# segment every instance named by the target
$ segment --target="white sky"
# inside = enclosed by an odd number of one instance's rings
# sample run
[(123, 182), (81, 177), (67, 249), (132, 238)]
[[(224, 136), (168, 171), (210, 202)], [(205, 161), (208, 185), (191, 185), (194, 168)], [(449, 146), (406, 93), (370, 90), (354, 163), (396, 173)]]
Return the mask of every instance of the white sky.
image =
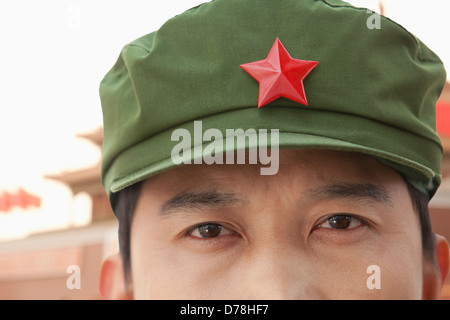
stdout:
[[(141, 36), (157, 29), (169, 18), (205, 1), (193, 0), (132, 0), (128, 1), (108, 0), (41, 0), (0, 1), (0, 195), (3, 190), (11, 192), (20, 187), (45, 199), (44, 208), (33, 213), (15, 212), (8, 215), (0, 214), (0, 239), (29, 232), (52, 225), (64, 225), (70, 218), (70, 195), (61, 184), (43, 179), (43, 175), (90, 166), (96, 163), (100, 156), (99, 150), (88, 142), (74, 136), (78, 133), (91, 131), (102, 124), (102, 118), (98, 89), (100, 81), (116, 60), (123, 45)], [(450, 65), (449, 15), (450, 0), (385, 0), (386, 15), (398, 22), (415, 34), (442, 58), (446, 66)], [(350, 0), (352, 4), (376, 9), (378, 1), (364, 0)]]

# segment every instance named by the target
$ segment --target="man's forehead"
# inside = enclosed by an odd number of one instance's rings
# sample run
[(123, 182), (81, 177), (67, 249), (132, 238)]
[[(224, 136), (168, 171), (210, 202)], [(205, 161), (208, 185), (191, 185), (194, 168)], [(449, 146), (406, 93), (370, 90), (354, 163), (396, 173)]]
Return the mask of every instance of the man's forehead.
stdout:
[(401, 176), (394, 170), (378, 161), (374, 158), (361, 153), (318, 149), (281, 149), (279, 153), (279, 170), (277, 174), (268, 176), (260, 175), (260, 164), (215, 164), (211, 165), (203, 164), (192, 164), (182, 165), (176, 168), (152, 177), (146, 181), (146, 185), (154, 186), (160, 188), (162, 183), (180, 190), (189, 186), (196, 187), (203, 185), (218, 188), (224, 184), (227, 189), (231, 186), (240, 187), (235, 183), (257, 184), (265, 181), (270, 184), (280, 180), (286, 184), (292, 184), (292, 180), (301, 179), (304, 185), (310, 184), (355, 183), (373, 183), (381, 185), (401, 180)]

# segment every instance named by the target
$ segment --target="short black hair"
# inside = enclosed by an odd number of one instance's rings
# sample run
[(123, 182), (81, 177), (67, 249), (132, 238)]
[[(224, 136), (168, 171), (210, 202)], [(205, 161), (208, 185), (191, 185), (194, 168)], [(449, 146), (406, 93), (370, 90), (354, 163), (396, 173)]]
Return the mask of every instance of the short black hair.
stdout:
[(142, 181), (120, 190), (117, 196), (117, 200), (113, 209), (119, 223), (118, 235), (119, 245), (119, 249), (122, 260), (126, 287), (128, 285), (131, 273), (131, 250), (130, 246), (131, 234), (131, 225), (135, 209), (142, 189), (143, 181)]
[(433, 231), (429, 209), (429, 201), (428, 196), (421, 192), (416, 189), (408, 183), (407, 184), (409, 191), (413, 204), (414, 210), (418, 215), (421, 231), (421, 237), (423, 253), (423, 257), (435, 267), (437, 266), (436, 253), (435, 255), (436, 240), (436, 236)]
[[(139, 182), (120, 191), (118, 197), (115, 208), (113, 208), (119, 222), (119, 230), (118, 234), (119, 240), (119, 248), (122, 259), (125, 279), (125, 283), (127, 286), (131, 275), (130, 235), (131, 229), (131, 224), (136, 205), (144, 182)], [(435, 267), (437, 265), (435, 253), (436, 238), (433, 231), (429, 211), (429, 199), (425, 194), (417, 190), (408, 183), (407, 184), (414, 209), (418, 216), (421, 229), (421, 237), (423, 254), (423, 258), (429, 262)]]

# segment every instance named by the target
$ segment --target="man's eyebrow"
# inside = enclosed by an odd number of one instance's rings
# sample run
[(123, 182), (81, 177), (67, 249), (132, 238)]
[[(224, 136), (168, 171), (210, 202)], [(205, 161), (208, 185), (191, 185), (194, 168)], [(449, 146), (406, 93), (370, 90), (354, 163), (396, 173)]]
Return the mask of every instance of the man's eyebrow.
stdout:
[(370, 183), (355, 184), (351, 183), (337, 183), (309, 189), (306, 196), (322, 200), (345, 199), (359, 201), (365, 201), (388, 204), (392, 206), (393, 204), (390, 194), (384, 187)]
[(211, 191), (189, 191), (181, 192), (165, 202), (161, 207), (159, 215), (163, 217), (175, 212), (189, 212), (207, 209), (214, 209), (226, 206), (234, 205), (243, 202), (233, 193), (221, 192), (213, 190)]

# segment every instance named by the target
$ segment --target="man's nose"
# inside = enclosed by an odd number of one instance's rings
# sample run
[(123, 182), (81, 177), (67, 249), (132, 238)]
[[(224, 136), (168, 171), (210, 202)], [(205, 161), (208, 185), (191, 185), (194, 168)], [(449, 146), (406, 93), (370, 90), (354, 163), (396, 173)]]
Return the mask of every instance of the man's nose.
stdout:
[(324, 299), (323, 295), (314, 283), (314, 270), (312, 270), (312, 266), (307, 263), (307, 259), (297, 250), (293, 249), (289, 250), (284, 247), (271, 246), (259, 249), (250, 253), (242, 260), (237, 270), (239, 281), (237, 291), (240, 292), (243, 299), (249, 299), (260, 300), (269, 299), (280, 300), (309, 299)]

